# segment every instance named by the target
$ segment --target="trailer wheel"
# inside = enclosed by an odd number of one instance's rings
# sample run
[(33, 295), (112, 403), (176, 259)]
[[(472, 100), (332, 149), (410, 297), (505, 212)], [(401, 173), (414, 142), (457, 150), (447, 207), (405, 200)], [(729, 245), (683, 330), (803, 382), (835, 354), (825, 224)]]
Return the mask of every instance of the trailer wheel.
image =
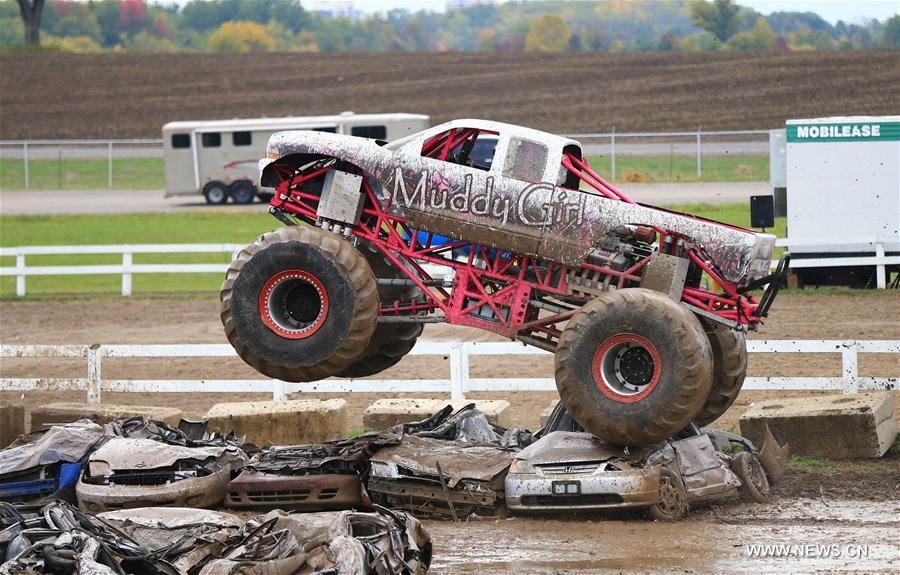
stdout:
[(367, 262), (352, 245), (335, 234), (314, 227), (292, 226), (264, 234), (242, 251), (231, 265), (221, 288), (221, 316), (228, 339), (243, 360), (266, 376), (294, 382), (319, 380), (336, 374), (350, 365), (364, 352), (375, 329), (379, 304), (375, 279)]
[(256, 188), (249, 180), (237, 180), (230, 185), (230, 194), (232, 199), (235, 204), (249, 204), (253, 202), (256, 194)]
[(229, 193), (228, 187), (223, 183), (219, 181), (212, 181), (207, 183), (203, 190), (203, 194), (207, 204), (214, 205), (223, 205), (228, 201)]
[(590, 433), (619, 445), (646, 444), (664, 440), (689, 424), (699, 412), (709, 392), (713, 366), (710, 344), (697, 318), (686, 308), (660, 293), (640, 288), (631, 288), (603, 294), (586, 304), (572, 317), (561, 336), (555, 356), (555, 377), (561, 400), (574, 419)]
[(723, 415), (728, 408), (733, 404), (741, 389), (746, 376), (747, 364), (746, 340), (744, 334), (719, 323), (701, 319), (712, 350), (714, 367), (711, 389), (702, 409), (695, 419), (695, 423), (700, 426), (708, 425)]
[[(366, 350), (361, 357), (350, 366), (338, 374), (343, 377), (354, 378), (365, 377), (379, 373), (395, 365), (412, 349), (423, 330), (422, 323), (391, 323), (386, 322), (378, 324)], [(404, 279), (408, 276), (388, 259), (376, 248), (365, 242), (361, 242), (358, 248), (368, 262), (376, 277), (380, 279)], [(382, 303), (388, 305), (396, 301), (408, 301), (422, 297), (422, 290), (416, 286), (402, 286), (378, 285), (379, 299)]]

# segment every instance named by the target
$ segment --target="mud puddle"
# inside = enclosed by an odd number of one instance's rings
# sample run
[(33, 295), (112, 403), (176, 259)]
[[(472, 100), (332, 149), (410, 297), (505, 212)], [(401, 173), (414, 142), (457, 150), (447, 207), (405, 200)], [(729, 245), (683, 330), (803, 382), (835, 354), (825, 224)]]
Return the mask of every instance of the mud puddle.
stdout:
[(678, 523), (654, 523), (638, 517), (620, 516), (613, 519), (519, 517), (500, 520), (481, 520), (458, 524), (434, 521), (425, 522), (435, 541), (433, 573), (450, 574), (613, 573), (775, 573), (844, 572), (854, 573), (899, 572), (897, 536), (900, 529), (900, 516), (897, 503), (884, 501), (792, 499), (765, 504), (739, 504), (697, 509), (688, 520)]

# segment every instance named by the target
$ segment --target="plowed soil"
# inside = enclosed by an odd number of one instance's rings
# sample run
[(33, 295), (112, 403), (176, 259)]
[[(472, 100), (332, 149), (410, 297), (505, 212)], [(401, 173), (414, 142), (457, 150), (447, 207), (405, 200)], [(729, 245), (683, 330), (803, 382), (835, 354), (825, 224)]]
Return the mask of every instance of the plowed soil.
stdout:
[[(60, 344), (227, 343), (218, 315), (218, 303), (210, 300), (112, 299), (77, 301), (0, 301), (0, 341), (6, 344)], [(845, 295), (780, 295), (763, 330), (750, 336), (756, 339), (900, 339), (900, 295), (884, 291)], [(257, 372), (236, 358), (158, 359), (104, 359), (103, 379), (263, 379)], [(838, 376), (841, 371), (840, 354), (750, 354), (749, 375), (754, 376)], [(272, 398), (264, 394), (178, 394), (104, 393), (104, 403), (178, 407), (191, 417), (200, 417), (216, 402)], [(475, 357), (471, 361), (472, 377), (553, 377), (552, 356)], [(4, 359), (0, 361), (1, 377), (85, 377), (85, 360)], [(513, 392), (505, 393), (473, 393), (466, 397), (510, 400), (512, 424), (537, 430), (539, 412), (557, 398), (556, 392)], [(449, 359), (430, 356), (407, 357), (396, 366), (374, 377), (381, 379), (449, 378)], [(432, 340), (455, 341), (504, 341), (497, 336), (466, 327), (432, 324), (426, 327), (423, 337)], [(84, 401), (84, 392), (0, 392), (0, 398), (32, 407), (56, 401)], [(900, 375), (899, 354), (860, 354), (860, 375), (887, 377)], [(777, 392), (745, 391), (716, 425), (725, 429), (736, 429), (738, 418), (751, 402), (774, 394), (801, 395), (817, 392)], [(348, 401), (351, 428), (361, 428), (363, 409), (385, 394), (355, 393), (351, 394), (303, 394), (303, 398), (342, 397)], [(415, 397), (447, 398), (442, 394), (418, 393)], [(900, 392), (894, 392), (896, 401), (900, 401)]]
[(767, 129), (782, 126), (785, 119), (835, 115), (894, 114), (900, 106), (900, 69), (896, 51), (850, 51), (829, 53), (759, 54), (579, 54), (557, 55), (511, 54), (280, 54), (234, 55), (185, 54), (165, 55), (109, 54), (98, 55), (50, 54), (0, 56), (0, 139), (37, 138), (156, 138), (163, 124), (173, 120), (271, 116), (402, 111), (429, 114), (434, 123), (465, 117), (489, 118), (556, 132), (597, 131), (662, 131), (704, 129)]

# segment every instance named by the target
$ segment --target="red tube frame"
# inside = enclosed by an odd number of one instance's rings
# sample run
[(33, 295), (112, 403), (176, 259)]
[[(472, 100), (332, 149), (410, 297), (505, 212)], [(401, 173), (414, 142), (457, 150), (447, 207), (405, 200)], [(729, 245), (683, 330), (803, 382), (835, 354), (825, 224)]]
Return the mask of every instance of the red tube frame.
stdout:
[[(366, 198), (360, 221), (350, 230), (353, 235), (372, 244), (422, 290), (427, 301), (383, 302), (380, 315), (402, 315), (441, 312), (447, 322), (488, 330), (513, 339), (525, 337), (542, 341), (553, 347), (561, 333), (557, 326), (577, 312), (577, 308), (542, 317), (532, 300), (545, 296), (561, 300), (557, 306), (563, 309), (589, 301), (593, 296), (571, 289), (569, 278), (581, 271), (598, 273), (619, 289), (640, 282), (640, 270), (651, 258), (642, 258), (624, 271), (584, 262), (576, 266), (565, 266), (553, 261), (513, 253), (457, 239), (442, 245), (432, 245), (433, 233), (411, 229), (406, 218), (388, 212), (393, 196), (383, 208), (365, 178), (362, 185)], [(718, 293), (698, 287), (684, 287), (682, 301), (721, 318), (752, 329), (759, 321), (756, 312), (757, 303), (752, 297), (738, 293), (735, 285), (723, 279), (699, 248), (691, 246), (688, 256), (708, 277), (722, 288), (725, 293)], [(336, 164), (332, 159), (325, 159), (306, 166), (306, 173), (293, 169), (282, 169), (277, 172), (283, 179), (271, 204), (310, 223), (315, 222), (319, 196), (302, 191), (302, 183), (325, 173)], [(635, 202), (606, 181), (590, 168), (587, 161), (566, 153), (562, 164), (591, 187), (608, 198), (629, 203)], [(440, 150), (442, 157), (465, 140), (479, 134), (474, 130), (465, 130), (455, 135), (448, 135), (444, 142), (435, 137), (422, 147), (434, 153)], [(437, 264), (454, 270), (455, 275), (450, 291), (440, 287), (424, 269), (422, 263)], [(467, 248), (469, 256), (466, 260), (453, 259), (452, 251)], [(678, 235), (658, 228), (660, 250), (665, 235)]]

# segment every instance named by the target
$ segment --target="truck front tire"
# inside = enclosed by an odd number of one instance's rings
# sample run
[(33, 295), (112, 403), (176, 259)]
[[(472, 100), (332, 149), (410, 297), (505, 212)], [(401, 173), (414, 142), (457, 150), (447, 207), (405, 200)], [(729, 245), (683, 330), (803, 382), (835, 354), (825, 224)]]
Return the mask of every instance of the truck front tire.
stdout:
[(347, 368), (363, 354), (375, 329), (379, 303), (375, 279), (365, 258), (347, 241), (335, 234), (314, 227), (294, 226), (281, 228), (263, 235), (242, 251), (230, 266), (220, 292), (222, 321), (229, 341), (244, 361), (267, 376), (291, 382), (315, 381), (334, 375)]
[(589, 432), (610, 442), (621, 445), (649, 444), (667, 439), (690, 423), (700, 411), (709, 393), (714, 368), (710, 344), (699, 321), (688, 309), (660, 293), (640, 288), (630, 288), (603, 294), (586, 304), (572, 317), (561, 336), (555, 356), (555, 377), (561, 400), (573, 418)]

